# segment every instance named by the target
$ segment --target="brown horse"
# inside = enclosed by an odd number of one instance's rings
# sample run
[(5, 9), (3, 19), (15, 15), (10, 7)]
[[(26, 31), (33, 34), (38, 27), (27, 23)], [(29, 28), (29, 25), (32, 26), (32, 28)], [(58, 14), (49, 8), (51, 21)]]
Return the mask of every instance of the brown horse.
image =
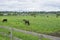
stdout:
[(29, 20), (23, 19), (24, 23), (28, 25), (30, 25), (30, 24)]
[(2, 22), (7, 22), (7, 19), (3, 19)]

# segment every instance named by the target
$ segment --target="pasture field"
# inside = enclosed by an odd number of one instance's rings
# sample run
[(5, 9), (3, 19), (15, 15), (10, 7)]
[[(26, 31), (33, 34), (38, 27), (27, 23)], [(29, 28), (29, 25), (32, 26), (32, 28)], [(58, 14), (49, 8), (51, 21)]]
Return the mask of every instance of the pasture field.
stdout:
[[(56, 33), (54, 32), (60, 33), (60, 17), (57, 18), (56, 15), (50, 15), (49, 13), (48, 17), (49, 16), (48, 18), (47, 15), (41, 15), (35, 16), (37, 17), (31, 16), (0, 16), (0, 26), (6, 26), (4, 27), (8, 26), (6, 27), (11, 27), (24, 30), (38, 32), (36, 33), (40, 33), (43, 34), (41, 33), (45, 34)], [(13, 36), (15, 36), (24, 40), (38, 40), (39, 38), (39, 37), (27, 34), (19, 32), (13, 31)], [(24, 24), (23, 19), (26, 19), (30, 21), (30, 25), (29, 26)], [(0, 32), (3, 32), (8, 34), (9, 30), (1, 28), (0, 27)], [(0, 34), (0, 39), (3, 40), (6, 39), (4, 40), (8, 40), (10, 39), (7, 37), (5, 37)], [(2, 22), (3, 18), (4, 20), (5, 18), (9, 21), (5, 22)], [(50, 39), (42, 38), (42, 40), (48, 40)], [(3, 39), (3, 38), (4, 38), (4, 39)], [(7, 38), (8, 38), (8, 39), (7, 39)]]
[[(46, 16), (35, 16), (37, 17), (29, 16), (0, 16), (0, 26), (7, 26), (16, 28), (30, 31), (34, 31), (35, 32), (47, 34), (59, 31), (60, 29), (60, 17), (56, 18), (56, 16), (54, 15), (49, 15), (48, 19)], [(26, 19), (30, 21), (30, 26), (24, 24), (23, 19)], [(4, 22), (3, 24), (2, 20), (5, 18), (9, 19), (8, 20), (8, 22)]]

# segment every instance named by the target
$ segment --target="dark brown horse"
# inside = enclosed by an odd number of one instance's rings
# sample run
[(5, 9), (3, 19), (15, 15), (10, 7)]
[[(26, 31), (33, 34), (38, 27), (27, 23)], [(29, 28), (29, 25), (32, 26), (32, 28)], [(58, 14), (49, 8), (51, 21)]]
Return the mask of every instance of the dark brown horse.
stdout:
[(7, 19), (3, 19), (2, 22), (7, 22)]
[(23, 19), (24, 23), (28, 25), (30, 25), (30, 24), (29, 20)]

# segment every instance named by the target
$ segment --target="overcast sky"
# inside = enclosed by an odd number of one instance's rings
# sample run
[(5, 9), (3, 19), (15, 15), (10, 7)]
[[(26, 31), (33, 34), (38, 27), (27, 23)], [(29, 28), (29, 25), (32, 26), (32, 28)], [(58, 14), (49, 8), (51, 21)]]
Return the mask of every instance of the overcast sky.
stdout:
[(60, 11), (60, 0), (0, 0), (0, 11)]

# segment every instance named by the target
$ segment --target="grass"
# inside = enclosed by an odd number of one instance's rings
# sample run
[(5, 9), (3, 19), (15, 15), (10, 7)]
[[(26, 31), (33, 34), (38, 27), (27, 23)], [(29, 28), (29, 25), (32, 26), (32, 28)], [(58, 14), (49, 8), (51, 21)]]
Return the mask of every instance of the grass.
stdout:
[(9, 30), (2, 28), (0, 28), (0, 32), (8, 33), (9, 31)]
[(31, 35), (18, 32), (13, 32), (13, 35), (18, 37), (19, 38), (23, 39), (24, 40), (37, 40), (40, 39), (36, 36), (33, 36)]
[[(60, 17), (58, 18), (57, 19), (54, 15), (50, 16), (50, 14), (48, 18), (45, 16), (35, 16), (37, 17), (29, 16), (0, 16), (0, 25), (3, 26), (1, 25), (6, 26), (7, 26), (16, 28), (25, 30), (32, 31), (40, 33), (48, 34), (54, 32), (59, 31), (60, 29)], [(30, 21), (30, 26), (23, 24), (25, 23), (21, 20), (26, 19)], [(5, 18), (9, 19), (8, 20), (7, 24), (5, 21), (5, 23), (1, 22), (2, 20), (3, 19)]]
[(0, 33), (0, 40), (10, 40), (10, 38), (2, 35)]

